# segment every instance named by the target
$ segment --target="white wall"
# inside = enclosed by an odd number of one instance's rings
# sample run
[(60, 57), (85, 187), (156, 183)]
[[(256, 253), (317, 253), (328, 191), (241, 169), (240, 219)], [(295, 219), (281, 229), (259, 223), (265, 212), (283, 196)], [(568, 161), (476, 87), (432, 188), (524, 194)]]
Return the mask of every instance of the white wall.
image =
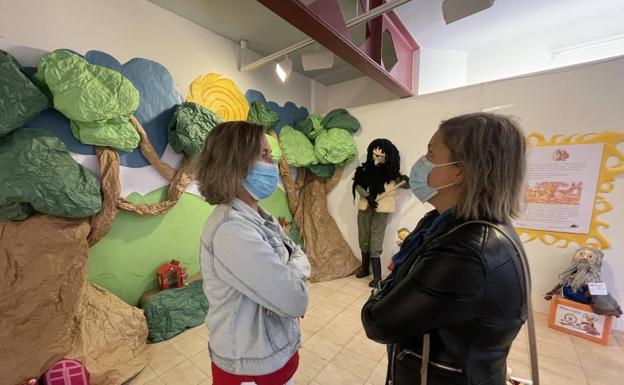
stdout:
[(311, 111), (323, 115), (329, 112), (328, 107), (328, 86), (320, 83), (314, 80), (311, 80)]
[[(285, 84), (281, 83), (275, 74), (273, 66), (268, 65), (254, 71), (243, 73), (238, 71), (239, 44), (209, 31), (149, 2), (142, 0), (19, 0), (0, 0), (0, 48), (12, 54), (24, 65), (35, 65), (43, 53), (59, 48), (69, 48), (83, 54), (92, 49), (103, 51), (115, 56), (122, 63), (134, 57), (141, 57), (157, 61), (166, 67), (172, 74), (178, 90), (185, 97), (188, 92), (188, 87), (195, 77), (210, 72), (218, 72), (234, 80), (243, 93), (248, 89), (261, 90), (267, 98), (282, 104), (287, 101), (310, 108), (310, 79), (294, 71)], [(246, 58), (247, 63), (259, 56), (249, 51)]]
[[(594, 132), (606, 130), (624, 131), (624, 110), (621, 105), (624, 98), (624, 57), (616, 60), (523, 78), (498, 81), (445, 92), (349, 109), (361, 121), (362, 128), (356, 137), (360, 161), (364, 161), (367, 144), (376, 137), (386, 137), (395, 143), (401, 152), (403, 173), (408, 173), (411, 166), (426, 149), (426, 145), (441, 120), (460, 114), (487, 109), (499, 113), (513, 115), (519, 118), (526, 133), (539, 132), (546, 135)], [(605, 195), (614, 207), (612, 211), (600, 217), (612, 226), (604, 231), (611, 242), (611, 248), (605, 251), (605, 261), (602, 272), (604, 281), (620, 304), (624, 304), (624, 198), (624, 178), (620, 177), (616, 182), (614, 192)], [(536, 241), (525, 244), (530, 259), (533, 275), (534, 303), (537, 310), (546, 312), (548, 303), (541, 296), (556, 284), (558, 275), (567, 265), (576, 247), (562, 248), (546, 246)], [(353, 250), (358, 255), (356, 211), (351, 194), (351, 180), (356, 164), (350, 164), (337, 188), (329, 195), (329, 207)], [(396, 237), (396, 230), (402, 227), (413, 227), (430, 206), (420, 204), (408, 189), (399, 193), (397, 211), (390, 219), (387, 227), (383, 258), (384, 265), (389, 261)], [(624, 322), (617, 321), (616, 327), (624, 330)]]

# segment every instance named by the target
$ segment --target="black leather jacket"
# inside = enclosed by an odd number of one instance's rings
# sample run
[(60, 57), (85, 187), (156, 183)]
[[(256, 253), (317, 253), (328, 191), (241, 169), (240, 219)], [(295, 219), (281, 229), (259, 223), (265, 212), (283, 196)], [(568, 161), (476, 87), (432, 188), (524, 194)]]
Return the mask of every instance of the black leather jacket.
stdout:
[[(384, 344), (392, 344), (387, 383), (392, 385), (419, 384), (423, 336), (430, 333), (430, 364), (428, 368), (428, 384), (505, 385), (506, 359), (512, 343), (526, 318), (524, 279), (519, 258), (512, 244), (497, 230), (487, 225), (475, 223), (467, 224), (452, 232), (453, 228), (466, 221), (450, 220), (445, 223), (401, 264), (397, 268), (394, 278), (382, 292), (372, 296), (362, 309), (362, 320), (366, 334), (371, 339)], [(437, 215), (432, 212), (422, 219), (417, 229), (430, 225)], [(520, 243), (512, 227), (508, 225), (504, 229)]]

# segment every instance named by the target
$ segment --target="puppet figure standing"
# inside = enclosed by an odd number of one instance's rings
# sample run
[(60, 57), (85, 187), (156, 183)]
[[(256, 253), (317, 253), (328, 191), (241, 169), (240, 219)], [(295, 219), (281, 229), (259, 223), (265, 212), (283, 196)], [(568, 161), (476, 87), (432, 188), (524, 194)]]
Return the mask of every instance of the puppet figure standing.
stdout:
[(396, 201), (396, 188), (409, 188), (408, 177), (400, 173), (400, 156), (398, 150), (393, 143), (386, 139), (377, 139), (369, 144), (367, 151), (367, 160), (356, 169), (352, 189), (354, 199), (356, 191), (359, 195), (358, 210), (358, 236), (359, 244), (362, 254), (362, 266), (356, 277), (363, 278), (369, 275), (371, 266), (373, 273), (373, 279), (368, 285), (375, 288), (381, 279), (381, 255), (388, 215), (395, 211)]

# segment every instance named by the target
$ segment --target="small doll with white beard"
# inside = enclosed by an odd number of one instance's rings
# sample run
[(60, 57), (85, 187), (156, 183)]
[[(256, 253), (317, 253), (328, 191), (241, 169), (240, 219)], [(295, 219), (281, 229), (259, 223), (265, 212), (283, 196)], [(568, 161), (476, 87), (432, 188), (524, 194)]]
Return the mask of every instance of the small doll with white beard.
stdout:
[(574, 255), (570, 266), (559, 275), (560, 281), (552, 290), (545, 294), (545, 299), (550, 300), (553, 295), (558, 295), (577, 302), (585, 304), (590, 304), (594, 313), (598, 314), (618, 317), (623, 314), (617, 302), (610, 294), (602, 295), (592, 295), (589, 290), (588, 284), (601, 282), (600, 275), (603, 256), (603, 252), (597, 249), (584, 247), (577, 250)]

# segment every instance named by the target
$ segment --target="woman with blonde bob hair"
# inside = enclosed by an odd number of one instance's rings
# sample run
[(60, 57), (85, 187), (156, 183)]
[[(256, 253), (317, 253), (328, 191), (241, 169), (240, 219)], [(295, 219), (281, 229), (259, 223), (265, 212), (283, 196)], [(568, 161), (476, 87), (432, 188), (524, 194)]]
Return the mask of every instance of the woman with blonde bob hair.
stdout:
[(429, 142), (427, 155), (420, 158), (412, 168), (409, 181), (411, 189), (419, 200), (430, 203), (435, 209), (423, 217), (416, 228), (404, 241), (400, 250), (393, 258), (396, 267), (362, 309), (362, 319), (367, 337), (390, 346), (387, 383), (395, 385), (411, 384), (504, 385), (506, 376), (506, 359), (512, 343), (527, 317), (526, 275), (522, 267), (523, 253), (510, 221), (518, 213), (526, 168), (525, 139), (517, 123), (505, 116), (487, 113), (471, 113), (443, 121)]
[(310, 265), (302, 249), (287, 237), (278, 223), (258, 205), (259, 201), (271, 195), (278, 184), (278, 170), (271, 157), (271, 151), (264, 134), (262, 126), (247, 122), (237, 121), (218, 124), (207, 136), (202, 150), (195, 160), (195, 174), (201, 193), (209, 203), (217, 205), (206, 221), (201, 238), (200, 259), (204, 291), (209, 303), (206, 321), (209, 331), (209, 346), (212, 363), (213, 385), (237, 385), (247, 382), (259, 385), (278, 385), (290, 383), (298, 365), (298, 350), (301, 346), (299, 320), (305, 313), (308, 302), (308, 293), (305, 283), (310, 274)]

